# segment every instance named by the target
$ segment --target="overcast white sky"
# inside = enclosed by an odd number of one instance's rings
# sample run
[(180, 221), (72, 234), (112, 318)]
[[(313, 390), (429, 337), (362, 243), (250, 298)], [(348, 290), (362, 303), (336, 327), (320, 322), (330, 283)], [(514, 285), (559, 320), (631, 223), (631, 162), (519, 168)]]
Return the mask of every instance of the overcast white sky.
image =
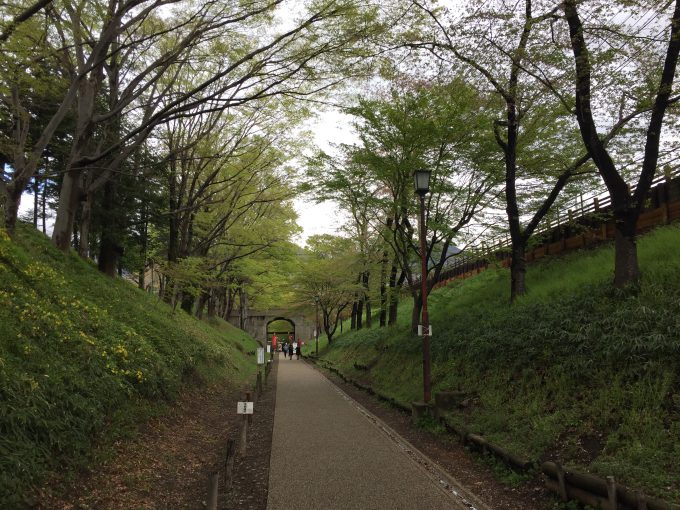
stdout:
[[(331, 202), (316, 204), (308, 200), (296, 199), (293, 204), (299, 216), (298, 223), (303, 229), (303, 233), (294, 240), (303, 245), (309, 236), (319, 234), (334, 234), (343, 222), (343, 216), (335, 203)], [(332, 143), (352, 143), (357, 141), (357, 136), (350, 124), (349, 116), (341, 113), (336, 110), (329, 110), (320, 113), (307, 127), (314, 135), (314, 142), (317, 147), (329, 153), (333, 152)]]

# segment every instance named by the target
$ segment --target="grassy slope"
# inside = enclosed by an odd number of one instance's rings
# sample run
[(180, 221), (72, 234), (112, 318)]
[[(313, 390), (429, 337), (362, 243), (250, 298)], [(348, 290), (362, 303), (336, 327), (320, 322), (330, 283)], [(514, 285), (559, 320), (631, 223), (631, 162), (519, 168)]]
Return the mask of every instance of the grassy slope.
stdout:
[(16, 242), (11, 242), (4, 231), (0, 230), (0, 501), (10, 506), (18, 504), (28, 488), (41, 480), (50, 469), (67, 464), (74, 466), (89, 461), (94, 443), (108, 443), (173, 399), (184, 384), (204, 380), (226, 379), (238, 381), (255, 374), (254, 357), (245, 354), (255, 350), (256, 342), (243, 332), (219, 320), (211, 326), (180, 312), (173, 314), (168, 306), (124, 281), (105, 278), (90, 264), (75, 256), (66, 256), (54, 249), (46, 238), (28, 228), (20, 228)]
[[(491, 270), (434, 292), (429, 299), (433, 331), (432, 346), (434, 391), (463, 389), (473, 395), (471, 408), (451, 415), (451, 420), (518, 453), (537, 459), (558, 459), (567, 464), (604, 475), (614, 474), (621, 482), (671, 500), (680, 500), (680, 347), (680, 227), (676, 226), (659, 229), (639, 240), (639, 254), (643, 277), (642, 290), (637, 296), (615, 292), (612, 288), (613, 247), (580, 252), (529, 266), (527, 277), (529, 296), (509, 307), (509, 272), (504, 269)], [(397, 328), (355, 332), (340, 336), (324, 357), (355, 378), (367, 380), (376, 388), (405, 402), (422, 398), (422, 358), (420, 342), (409, 334), (410, 301), (403, 301)], [(376, 364), (368, 374), (353, 369), (354, 362), (364, 365)]]

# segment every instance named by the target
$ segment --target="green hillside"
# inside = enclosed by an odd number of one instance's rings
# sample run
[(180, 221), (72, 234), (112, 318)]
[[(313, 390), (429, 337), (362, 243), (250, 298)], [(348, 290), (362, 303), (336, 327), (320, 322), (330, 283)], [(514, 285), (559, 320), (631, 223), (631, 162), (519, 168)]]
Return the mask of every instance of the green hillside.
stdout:
[[(509, 270), (497, 268), (433, 292), (429, 299), (432, 327), (433, 391), (458, 390), (470, 393), (467, 407), (451, 414), (450, 421), (472, 432), (479, 433), (514, 452), (536, 460), (554, 460), (603, 475), (613, 475), (622, 483), (676, 502), (680, 497), (680, 342), (680, 227), (671, 225), (644, 236), (639, 243), (640, 266), (643, 272), (642, 290), (637, 294), (615, 291), (610, 284), (613, 277), (613, 248), (604, 247), (530, 265), (527, 274), (528, 296), (509, 306)], [(376, 389), (405, 403), (422, 398), (422, 354), (420, 341), (408, 332), (411, 304), (407, 299), (402, 302), (398, 327), (345, 333), (322, 355), (347, 375), (370, 384)]]
[(255, 350), (256, 342), (240, 330), (216, 319), (213, 326), (198, 321), (179, 311), (173, 314), (168, 306), (123, 280), (113, 280), (101, 275), (94, 266), (74, 255), (66, 256), (54, 249), (48, 239), (28, 227), (21, 227), (14, 242), (0, 229), (0, 500), (9, 508), (19, 504), (29, 488), (43, 479), (56, 466), (76, 466), (89, 461), (94, 443), (107, 444), (174, 399), (183, 385), (224, 379), (236, 382), (252, 376), (255, 372), (254, 357), (246, 354)]

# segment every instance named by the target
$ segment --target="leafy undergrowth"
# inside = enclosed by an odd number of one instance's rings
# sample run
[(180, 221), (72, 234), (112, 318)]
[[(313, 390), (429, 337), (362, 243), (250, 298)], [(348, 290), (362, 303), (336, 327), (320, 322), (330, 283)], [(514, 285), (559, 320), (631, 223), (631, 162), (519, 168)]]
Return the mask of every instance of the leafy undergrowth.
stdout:
[[(509, 306), (509, 272), (504, 269), (494, 269), (434, 292), (428, 300), (432, 325), (433, 391), (459, 390), (466, 393), (465, 405), (450, 414), (451, 421), (523, 456), (537, 460), (555, 460), (572, 467), (604, 475), (613, 475), (622, 483), (674, 502), (680, 500), (680, 351), (680, 227), (672, 226), (656, 230), (640, 239), (639, 256), (643, 279), (639, 293), (615, 291), (610, 283), (613, 278), (613, 247), (584, 251), (530, 265), (527, 274), (528, 296)], [(422, 399), (422, 354), (420, 341), (409, 333), (410, 302), (405, 300), (400, 309), (399, 324), (393, 328), (365, 330), (343, 334), (322, 355), (351, 377), (370, 383), (376, 390), (405, 402)]]
[(174, 313), (167, 305), (120, 279), (112, 280), (100, 274), (93, 266), (74, 255), (65, 255), (53, 248), (48, 239), (27, 227), (19, 226), (16, 240), (12, 240), (0, 229), (0, 501), (12, 508), (24, 504), (26, 494), (57, 466), (74, 470), (92, 461), (93, 445), (106, 445), (130, 432), (141, 421), (158, 412), (176, 397), (184, 385), (222, 379), (241, 380), (254, 374), (253, 356), (246, 354), (255, 350), (256, 343), (242, 331), (218, 320), (212, 326), (194, 319), (181, 311)]

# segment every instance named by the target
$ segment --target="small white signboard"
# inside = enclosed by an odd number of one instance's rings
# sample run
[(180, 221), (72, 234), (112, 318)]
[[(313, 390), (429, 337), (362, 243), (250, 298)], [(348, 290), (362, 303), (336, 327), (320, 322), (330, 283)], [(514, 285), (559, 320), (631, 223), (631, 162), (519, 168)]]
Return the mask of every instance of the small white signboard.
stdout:
[(264, 358), (264, 348), (261, 348), (261, 347), (257, 349), (257, 363), (258, 365), (263, 364), (265, 363)]
[(271, 345), (268, 344), (267, 347), (267, 353), (271, 353)]
[[(418, 325), (418, 336), (423, 336), (424, 330), (423, 326), (422, 325)], [(429, 331), (428, 336), (432, 336), (432, 327), (430, 324), (429, 329)]]
[(237, 407), (237, 414), (253, 414), (254, 407), (254, 403), (252, 402), (238, 402)]

